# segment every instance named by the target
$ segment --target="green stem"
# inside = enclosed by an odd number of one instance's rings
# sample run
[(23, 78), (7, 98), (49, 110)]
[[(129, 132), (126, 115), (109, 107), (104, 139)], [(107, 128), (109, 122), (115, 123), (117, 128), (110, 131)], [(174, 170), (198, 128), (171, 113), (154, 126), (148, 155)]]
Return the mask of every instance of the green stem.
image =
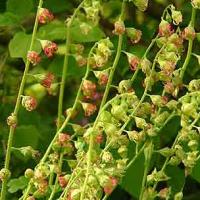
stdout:
[[(119, 34), (118, 43), (117, 52), (114, 60), (113, 65), (111, 68), (108, 80), (104, 94), (99, 110), (101, 110), (105, 103), (107, 99), (109, 93), (113, 78), (114, 74), (120, 58), (122, 47), (123, 37), (122, 33), (120, 36)], [(120, 18), (120, 20), (123, 20), (124, 16), (125, 6), (125, 1), (123, 1), (122, 6)]]
[[(183, 79), (185, 72), (190, 61), (191, 56), (192, 52), (193, 44), (193, 39), (190, 39), (189, 42), (188, 46), (187, 55), (184, 63), (182, 68), (181, 69), (180, 74), (180, 78)], [(196, 14), (196, 9), (194, 8), (192, 8), (192, 13), (191, 20), (189, 26), (194, 27)]]
[[(20, 86), (16, 102), (14, 110), (13, 115), (18, 116), (18, 112), (20, 107), (21, 99), (21, 95), (23, 94), (24, 88), (26, 81), (26, 76), (28, 73), (30, 65), (30, 62), (27, 58), (24, 71)], [(14, 131), (15, 133), (15, 128), (11, 126), (10, 128), (8, 140), (7, 147), (5, 162), (5, 169), (9, 170), (9, 167), (11, 155), (11, 149), (13, 141)], [(36, 17), (32, 35), (31, 42), (29, 49), (29, 51), (32, 51), (33, 49), (33, 45), (36, 37), (36, 33), (38, 28), (38, 18), (39, 10), (42, 6), (43, 2), (43, 0), (40, 0), (38, 6)], [(3, 180), (1, 192), (1, 200), (4, 200), (6, 196), (6, 191), (7, 179)]]
[(65, 53), (63, 66), (62, 77), (60, 85), (59, 97), (58, 104), (58, 114), (57, 125), (57, 129), (59, 129), (61, 125), (62, 121), (61, 120), (63, 108), (63, 101), (65, 86), (66, 79), (66, 75), (68, 70), (69, 52), (70, 45), (71, 41), (71, 36), (70, 29), (75, 17), (76, 17), (77, 13), (83, 5), (83, 4), (85, 1), (85, 0), (77, 7), (72, 16), (67, 23), (66, 41), (66, 51)]
[(150, 167), (150, 163), (153, 152), (153, 145), (152, 140), (147, 148), (148, 148), (147, 153), (148, 155), (145, 159), (144, 168), (145, 166), (144, 173), (142, 183), (140, 195), (139, 200), (143, 200), (143, 197), (145, 189), (146, 181), (148, 173), (149, 167)]

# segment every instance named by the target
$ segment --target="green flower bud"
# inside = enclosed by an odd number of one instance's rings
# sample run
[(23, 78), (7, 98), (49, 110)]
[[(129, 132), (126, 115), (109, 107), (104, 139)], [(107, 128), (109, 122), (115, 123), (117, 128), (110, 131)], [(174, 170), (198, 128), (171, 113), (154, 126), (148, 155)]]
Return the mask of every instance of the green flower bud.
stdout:
[(181, 192), (179, 192), (175, 194), (174, 199), (175, 200), (182, 200), (183, 196), (183, 193)]
[(163, 112), (154, 119), (154, 120), (157, 125), (162, 126), (162, 125), (168, 117), (170, 114), (166, 111)]
[(168, 164), (174, 166), (178, 166), (180, 164), (181, 160), (175, 156), (172, 156), (169, 161)]
[(169, 157), (173, 155), (175, 152), (175, 150), (173, 149), (168, 148), (170, 147), (166, 147), (157, 151), (159, 153), (163, 156), (165, 157)]
[(147, 9), (148, 5), (148, 0), (132, 0), (135, 5), (139, 10), (143, 12)]
[(195, 140), (191, 140), (190, 142), (189, 140), (188, 147), (193, 151), (194, 151), (198, 149), (199, 143)]
[(123, 121), (125, 122), (127, 119), (128, 118), (126, 112), (127, 112), (125, 108), (124, 110), (124, 106), (120, 105), (113, 105), (111, 110), (111, 114), (118, 120)]
[(175, 25), (179, 25), (182, 21), (182, 15), (180, 11), (172, 10), (172, 16), (173, 22)]
[(156, 39), (157, 46), (160, 48), (165, 44), (167, 43), (167, 38), (165, 37), (160, 37)]
[(130, 38), (132, 43), (138, 43), (140, 41), (142, 34), (142, 32), (141, 31), (134, 28), (126, 28), (126, 33), (129, 38)]
[(0, 171), (0, 180), (3, 181), (9, 179), (11, 175), (11, 173), (8, 169), (4, 168), (3, 167)]
[(30, 179), (31, 178), (34, 176), (34, 171), (31, 169), (26, 169), (25, 174), (24, 174), (26, 178)]
[(199, 91), (200, 89), (200, 79), (196, 79), (198, 80), (194, 80), (190, 81), (190, 82), (188, 86), (188, 90), (191, 92)]
[(126, 146), (121, 146), (118, 150), (119, 155), (123, 158), (126, 158), (127, 156), (128, 150)]
[(113, 159), (113, 158), (112, 154), (108, 151), (105, 151), (102, 156), (102, 161), (106, 163), (112, 163)]
[(132, 91), (132, 84), (131, 80), (123, 80), (119, 83), (118, 90), (120, 94)]
[(197, 115), (195, 105), (191, 103), (184, 103), (181, 108), (182, 113), (187, 116), (197, 117), (195, 116)]
[(197, 9), (200, 9), (200, 0), (192, 0), (191, 2), (193, 7)]
[(148, 126), (148, 125), (144, 119), (137, 117), (135, 117), (135, 121), (137, 128), (144, 129)]
[(141, 68), (144, 74), (145, 73), (148, 77), (150, 75), (151, 71), (151, 65), (152, 65), (151, 61), (146, 58), (142, 59), (140, 63), (141, 67)]

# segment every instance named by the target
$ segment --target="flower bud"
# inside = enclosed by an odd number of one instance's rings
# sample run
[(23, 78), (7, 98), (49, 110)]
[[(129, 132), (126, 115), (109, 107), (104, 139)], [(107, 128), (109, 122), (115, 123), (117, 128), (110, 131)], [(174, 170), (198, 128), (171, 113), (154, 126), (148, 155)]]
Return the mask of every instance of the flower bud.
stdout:
[(15, 113), (11, 113), (11, 114), (12, 115), (8, 116), (7, 121), (7, 125), (12, 127), (15, 128), (16, 128), (17, 124), (17, 117), (13, 114)]
[(106, 85), (108, 81), (109, 75), (107, 70), (103, 70), (105, 71), (94, 71), (94, 73), (95, 75), (97, 79), (98, 77), (98, 81), (99, 85), (105, 86)]
[(61, 146), (65, 145), (70, 139), (70, 135), (64, 133), (60, 133), (58, 136), (58, 141)]
[(70, 53), (72, 54), (76, 54), (81, 55), (82, 54), (84, 50), (84, 46), (81, 44), (71, 44), (70, 47)]
[(175, 25), (179, 25), (182, 21), (182, 15), (180, 11), (172, 10), (172, 16), (173, 22)]
[(132, 91), (132, 83), (130, 79), (126, 80), (122, 80), (119, 84), (118, 89), (119, 93), (124, 93)]
[(157, 151), (159, 153), (163, 156), (165, 157), (169, 157), (173, 155), (175, 152), (175, 150), (173, 149), (168, 148), (170, 147), (166, 147)]
[(102, 133), (100, 133), (95, 137), (95, 141), (97, 144), (101, 144), (103, 142), (104, 138)]
[(137, 128), (144, 129), (146, 128), (148, 124), (146, 122), (144, 119), (137, 117), (135, 117), (135, 121)]
[(188, 88), (188, 89), (190, 92), (199, 91), (200, 89), (200, 79), (196, 79), (198, 80), (194, 80), (190, 81)]
[(164, 188), (160, 190), (159, 193), (159, 197), (162, 199), (169, 199), (170, 193), (170, 189), (168, 188)]
[(92, 26), (91, 26), (87, 23), (82, 22), (80, 25), (80, 29), (82, 34), (84, 35), (88, 35), (91, 30), (92, 30)]
[(89, 117), (90, 116), (94, 114), (96, 112), (97, 108), (95, 104), (87, 103), (81, 103), (84, 111), (85, 111), (85, 116)]
[(30, 196), (25, 199), (27, 200), (35, 200), (34, 196)]
[(38, 19), (39, 23), (44, 24), (45, 24), (53, 20), (54, 18), (53, 14), (47, 9), (45, 8), (40, 8), (39, 11)]
[(77, 63), (79, 67), (82, 67), (86, 65), (87, 63), (87, 59), (81, 55), (76, 55), (75, 58)]
[(192, 151), (196, 151), (198, 149), (198, 145), (199, 145), (197, 141), (195, 140), (191, 140), (190, 142), (189, 140), (188, 146)]
[(53, 56), (56, 52), (58, 48), (56, 43), (52, 42), (48, 40), (40, 40), (42, 47), (43, 50), (46, 56), (49, 58), (53, 57)]
[(151, 69), (151, 65), (152, 65), (151, 61), (146, 58), (142, 59), (140, 63), (141, 67), (141, 68), (144, 74), (145, 73), (148, 77), (150, 75)]
[(114, 26), (114, 30), (113, 33), (117, 35), (122, 35), (125, 31), (125, 26), (123, 21), (119, 20), (120, 21), (115, 22)]
[(200, 0), (191, 0), (192, 6), (197, 9), (200, 9)]
[(167, 81), (164, 85), (164, 89), (166, 93), (173, 94), (173, 93), (175, 89), (174, 85), (173, 84), (173, 83), (168, 81), (168, 83)]
[(140, 59), (136, 56), (130, 53), (127, 53), (126, 51), (127, 58), (128, 56), (128, 60), (130, 67), (131, 71), (136, 71), (140, 62)]
[(160, 48), (165, 44), (167, 43), (167, 38), (165, 37), (160, 37), (156, 39), (157, 46)]
[(138, 43), (140, 41), (142, 34), (142, 32), (141, 31), (134, 28), (126, 28), (126, 33), (127, 35), (130, 39), (133, 44)]
[(0, 180), (3, 181), (9, 179), (11, 175), (11, 173), (8, 169), (4, 168), (3, 167), (0, 171)]
[(138, 9), (143, 12), (147, 9), (148, 5), (148, 0), (134, 0), (133, 2)]
[(41, 85), (45, 87), (46, 88), (50, 88), (53, 82), (55, 77), (54, 76), (52, 73), (47, 73), (47, 75), (46, 73), (44, 77), (41, 81)]
[(193, 27), (191, 26), (187, 26), (189, 27), (186, 27), (182, 33), (182, 35), (183, 39), (188, 40), (194, 40), (196, 36), (196, 33)]
[(26, 169), (25, 173), (24, 174), (26, 178), (31, 179), (34, 175), (34, 171), (31, 169)]
[(171, 35), (174, 31), (172, 25), (166, 21), (164, 20), (163, 19), (159, 25), (159, 36), (163, 36), (167, 37)]
[(31, 111), (35, 109), (36, 109), (37, 105), (37, 101), (34, 97), (28, 96), (23, 96), (22, 101), (22, 106), (26, 108), (27, 111)]
[(82, 90), (85, 97), (86, 95), (86, 98), (90, 98), (94, 96), (93, 95), (96, 91), (96, 84), (91, 81), (87, 80), (85, 80), (83, 81)]
[(126, 146), (124, 145), (125, 146), (120, 146), (119, 150), (118, 148), (118, 153), (122, 158), (126, 158), (128, 153), (128, 150)]
[(181, 162), (180, 158), (176, 157), (177, 156), (172, 156), (169, 161), (168, 164), (174, 166), (178, 166), (180, 163)]
[(65, 188), (66, 187), (68, 183), (68, 178), (67, 180), (65, 176), (59, 176), (58, 179), (59, 185), (63, 188)]
[(179, 192), (175, 194), (174, 199), (175, 200), (182, 200), (183, 196), (183, 193), (181, 192)]
[(102, 156), (102, 161), (106, 163), (112, 163), (113, 159), (113, 158), (112, 154), (108, 151), (105, 151)]
[(182, 113), (188, 116), (195, 116), (196, 114), (196, 109), (194, 105), (195, 104), (189, 103), (184, 103), (181, 108)]
[(37, 52), (33, 51), (28, 51), (27, 56), (28, 61), (34, 65), (34, 66), (38, 64), (39, 62), (40, 64), (41, 58), (40, 56)]
[(111, 113), (117, 120), (126, 121), (127, 119), (126, 109), (123, 109), (125, 108), (121, 105), (113, 105), (111, 111)]

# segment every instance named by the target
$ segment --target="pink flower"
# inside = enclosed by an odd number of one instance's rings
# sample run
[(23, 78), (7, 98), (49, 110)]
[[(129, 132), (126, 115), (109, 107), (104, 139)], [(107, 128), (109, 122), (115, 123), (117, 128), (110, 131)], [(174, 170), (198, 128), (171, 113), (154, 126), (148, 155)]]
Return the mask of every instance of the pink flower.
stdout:
[(39, 23), (44, 24), (45, 24), (53, 20), (54, 18), (53, 14), (47, 9), (45, 8), (41, 8), (39, 11), (38, 19)]
[(42, 85), (46, 88), (50, 88), (54, 80), (54, 75), (51, 73), (47, 73), (44, 77), (42, 81), (41, 80), (41, 85)]
[(22, 106), (26, 108), (27, 111), (31, 111), (35, 109), (37, 106), (37, 101), (34, 97), (28, 96), (23, 96), (22, 101)]
[(49, 58), (53, 57), (53, 56), (56, 52), (58, 49), (57, 44), (53, 42), (46, 40), (40, 40), (43, 50), (46, 56)]
[(41, 57), (40, 56), (37, 52), (33, 51), (29, 51), (27, 55), (27, 58), (30, 62), (31, 63), (34, 65), (36, 65), (41, 61)]

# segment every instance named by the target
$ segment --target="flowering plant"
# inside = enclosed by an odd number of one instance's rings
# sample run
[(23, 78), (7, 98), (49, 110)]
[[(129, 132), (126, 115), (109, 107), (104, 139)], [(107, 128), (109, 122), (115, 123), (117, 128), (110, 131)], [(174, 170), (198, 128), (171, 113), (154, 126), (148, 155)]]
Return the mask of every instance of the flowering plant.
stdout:
[[(112, 197), (119, 186), (135, 198), (140, 200), (161, 199), (182, 199), (185, 194), (185, 187), (191, 179), (199, 181), (199, 160), (200, 156), (199, 147), (200, 138), (199, 134), (200, 118), (200, 81), (196, 67), (200, 59), (194, 43), (199, 37), (196, 28), (196, 14), (200, 8), (200, 0), (186, 2), (191, 14), (189, 22), (184, 21), (183, 11), (170, 4), (164, 9), (160, 21), (147, 45), (141, 49), (140, 43), (144, 42), (145, 32), (130, 24), (128, 9), (134, 7), (138, 16), (145, 20), (145, 15), (144, 11), (148, 10), (148, 0), (117, 0), (117, 16), (113, 18), (111, 9), (106, 15), (103, 11), (114, 1), (83, 0), (67, 18), (65, 22), (57, 20), (57, 16), (45, 6), (44, 0), (39, 0), (32, 34), (27, 36), (24, 32), (16, 34), (10, 42), (9, 49), (11, 57), (18, 57), (13, 49), (20, 34), (26, 37), (26, 43), (28, 47), (22, 57), (25, 62), (25, 66), (16, 99), (14, 97), (15, 107), (7, 117), (7, 124), (4, 132), (9, 132), (7, 140), (3, 140), (5, 155), (4, 165), (0, 171), (1, 189), (1, 200), (10, 198), (14, 199), (10, 193), (18, 192), (15, 199), (26, 200), (44, 199), (75, 200), (105, 200)], [(8, 102), (14, 102), (6, 92), (2, 97), (3, 107)], [(13, 169), (15, 165), (14, 159), (24, 161), (24, 166), (17, 170)], [(104, 25), (106, 20), (112, 28), (101, 29), (99, 25)], [(57, 110), (56, 120), (50, 117), (55, 110)], [(38, 119), (36, 124), (31, 121), (34, 117)], [(3, 65), (7, 62), (8, 54), (6, 56)], [(28, 123), (29, 129), (22, 125)], [(69, 72), (76, 67), (77, 71)], [(16, 141), (25, 138), (21, 143)], [(11, 82), (10, 87), (15, 83)]]

